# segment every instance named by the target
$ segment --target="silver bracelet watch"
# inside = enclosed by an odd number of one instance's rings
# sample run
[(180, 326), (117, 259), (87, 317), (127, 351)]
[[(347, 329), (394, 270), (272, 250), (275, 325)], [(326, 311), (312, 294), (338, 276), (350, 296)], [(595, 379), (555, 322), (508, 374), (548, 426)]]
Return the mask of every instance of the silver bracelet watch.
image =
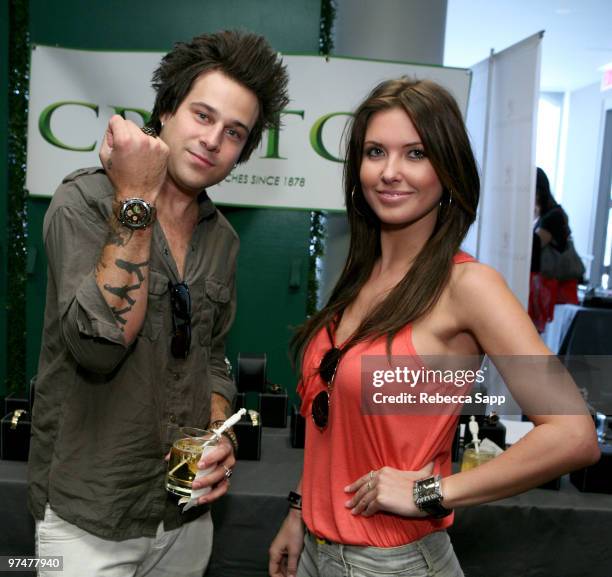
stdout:
[(441, 478), (439, 474), (428, 478), (416, 481), (413, 486), (413, 496), (414, 502), (418, 509), (426, 513), (430, 516), (436, 518), (442, 518), (452, 513), (452, 509), (447, 509), (442, 505), (443, 497), (440, 484)]

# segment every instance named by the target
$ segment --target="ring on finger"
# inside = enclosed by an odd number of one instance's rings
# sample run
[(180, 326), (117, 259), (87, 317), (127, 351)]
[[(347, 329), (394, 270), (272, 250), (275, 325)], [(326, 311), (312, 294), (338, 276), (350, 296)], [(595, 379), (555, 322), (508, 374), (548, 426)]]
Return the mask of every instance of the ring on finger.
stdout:
[(222, 465), (225, 472), (225, 478), (229, 480), (233, 473), (233, 470), (224, 465)]
[(369, 477), (367, 483), (367, 489), (368, 491), (372, 490), (373, 486), (373, 482), (375, 479), (375, 473), (372, 469), (369, 474)]
[(141, 127), (141, 131), (145, 134), (151, 137), (156, 138), (158, 136), (156, 131), (153, 127), (149, 126), (143, 126), (145, 127)]

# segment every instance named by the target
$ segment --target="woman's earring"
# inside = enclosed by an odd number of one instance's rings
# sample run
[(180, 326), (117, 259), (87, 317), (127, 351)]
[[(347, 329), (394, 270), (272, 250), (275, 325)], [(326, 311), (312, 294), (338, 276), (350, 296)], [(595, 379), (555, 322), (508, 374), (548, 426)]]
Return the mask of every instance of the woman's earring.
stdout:
[[(449, 209), (452, 204), (453, 200), (453, 194), (452, 189), (448, 189), (448, 200), (446, 204), (446, 205)], [(439, 205), (442, 209), (444, 206), (443, 196), (440, 200)]]
[(355, 195), (356, 185), (352, 188), (351, 195), (351, 199), (354, 211), (358, 216), (363, 217), (365, 217), (364, 216), (358, 208), (355, 201)]

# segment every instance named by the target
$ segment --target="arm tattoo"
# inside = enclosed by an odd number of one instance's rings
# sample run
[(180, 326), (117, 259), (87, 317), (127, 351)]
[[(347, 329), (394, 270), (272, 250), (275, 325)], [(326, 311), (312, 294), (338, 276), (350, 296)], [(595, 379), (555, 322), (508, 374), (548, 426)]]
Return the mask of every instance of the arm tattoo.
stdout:
[(125, 285), (121, 287), (113, 287), (107, 284), (104, 285), (104, 289), (108, 292), (121, 299), (127, 301), (130, 306), (130, 310), (135, 303), (137, 301), (129, 296), (129, 292), (135, 290), (139, 289), (142, 283), (139, 283), (131, 286)]
[(127, 306), (121, 309), (114, 307), (110, 307), (113, 313), (117, 322), (122, 325), (121, 331), (128, 321), (123, 315), (131, 311), (136, 301), (129, 293), (136, 290), (140, 289), (145, 278), (141, 270), (142, 267), (148, 266), (148, 260), (141, 263), (134, 263), (120, 259), (116, 259), (115, 263), (117, 267), (126, 271), (131, 275), (135, 274), (138, 278), (138, 282), (132, 285), (126, 285), (115, 287), (108, 284), (104, 284), (104, 289), (109, 293), (127, 303)]
[(129, 243), (134, 233), (134, 231), (123, 226), (114, 219), (112, 219), (110, 225), (110, 229), (109, 234), (107, 238), (106, 245), (125, 246)]
[(121, 324), (121, 331), (125, 330), (124, 329), (125, 324), (127, 323), (127, 319), (125, 319), (122, 315), (130, 311), (132, 307), (130, 306), (123, 309), (118, 309), (115, 307), (111, 307), (111, 309), (115, 318), (117, 322)]
[[(134, 263), (120, 259), (116, 259), (115, 263), (119, 269), (120, 268), (124, 270), (130, 274), (135, 274), (140, 282), (141, 284), (144, 280), (144, 276), (140, 269), (149, 265), (149, 261), (145, 261), (141, 263)], [(140, 287), (140, 284), (137, 286)]]

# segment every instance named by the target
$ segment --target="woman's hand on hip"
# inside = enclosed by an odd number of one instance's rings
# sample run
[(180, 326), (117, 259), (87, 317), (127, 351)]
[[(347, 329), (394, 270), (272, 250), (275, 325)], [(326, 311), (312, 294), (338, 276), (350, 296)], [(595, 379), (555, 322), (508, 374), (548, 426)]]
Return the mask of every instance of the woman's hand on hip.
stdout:
[(416, 507), (413, 497), (413, 486), (415, 481), (429, 477), (433, 472), (435, 463), (431, 462), (418, 471), (405, 471), (387, 467), (371, 471), (346, 487), (345, 492), (354, 494), (345, 504), (353, 515), (361, 515), (369, 517), (380, 511), (384, 511), (407, 517), (423, 517), (427, 515)]

